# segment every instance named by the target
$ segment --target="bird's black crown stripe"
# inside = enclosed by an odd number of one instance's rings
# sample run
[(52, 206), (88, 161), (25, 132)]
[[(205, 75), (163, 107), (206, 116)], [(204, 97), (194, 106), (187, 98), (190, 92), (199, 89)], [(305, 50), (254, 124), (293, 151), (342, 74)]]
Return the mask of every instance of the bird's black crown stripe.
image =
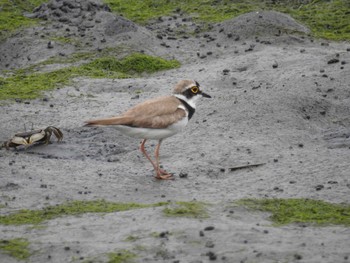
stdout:
[(188, 120), (190, 120), (195, 112), (195, 108), (191, 107), (187, 102), (181, 99), (179, 99), (183, 104), (185, 106), (189, 113), (188, 116)]

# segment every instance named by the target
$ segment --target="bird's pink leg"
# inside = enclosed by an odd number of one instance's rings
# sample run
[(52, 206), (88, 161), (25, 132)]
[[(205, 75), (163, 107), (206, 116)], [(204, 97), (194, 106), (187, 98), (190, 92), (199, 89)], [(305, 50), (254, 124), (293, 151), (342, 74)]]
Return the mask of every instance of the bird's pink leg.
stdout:
[(145, 146), (146, 140), (147, 139), (143, 139), (141, 143), (140, 148), (141, 151), (144, 155), (151, 163), (155, 170), (156, 170), (156, 166), (152, 160), (147, 153), (144, 146)]
[(156, 147), (155, 153), (156, 165), (155, 169), (156, 173), (156, 178), (159, 179), (167, 180), (171, 180), (173, 179), (172, 174), (170, 174), (164, 170), (162, 170), (159, 166), (159, 155), (160, 147), (162, 140), (159, 140), (158, 145)]
[(140, 148), (141, 151), (144, 155), (150, 162), (154, 168), (156, 175), (155, 177), (158, 179), (173, 179), (171, 174), (168, 173), (164, 170), (159, 167), (159, 150), (161, 142), (161, 139), (159, 142), (156, 148), (155, 153), (156, 160), (156, 164), (155, 164), (147, 153), (145, 149), (145, 147), (146, 139), (143, 139), (141, 143)]

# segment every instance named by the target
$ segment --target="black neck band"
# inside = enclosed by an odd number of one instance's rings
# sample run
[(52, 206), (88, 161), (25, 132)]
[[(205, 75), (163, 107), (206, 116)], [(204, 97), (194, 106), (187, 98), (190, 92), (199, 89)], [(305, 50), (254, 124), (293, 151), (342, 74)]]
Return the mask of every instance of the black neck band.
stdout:
[(188, 120), (190, 120), (195, 112), (195, 108), (191, 107), (185, 100), (178, 98), (183, 104), (186, 108), (188, 111)]

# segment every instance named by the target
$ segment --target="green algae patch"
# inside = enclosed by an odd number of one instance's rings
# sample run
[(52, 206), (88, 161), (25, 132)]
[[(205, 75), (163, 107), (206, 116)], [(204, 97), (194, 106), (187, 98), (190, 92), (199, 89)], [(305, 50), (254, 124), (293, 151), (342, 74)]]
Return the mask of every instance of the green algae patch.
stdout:
[(34, 8), (47, 1), (45, 0), (0, 0), (0, 39), (6, 36), (6, 34), (11, 32), (19, 28), (34, 25), (38, 20), (28, 18), (22, 15), (25, 11), (31, 13), (34, 9)]
[(130, 235), (127, 237), (126, 237), (124, 241), (129, 242), (134, 242), (142, 238), (140, 236)]
[[(103, 0), (112, 10), (115, 14), (121, 14), (131, 20), (144, 25), (150, 21), (162, 16), (167, 16), (176, 15), (183, 13), (190, 15), (197, 21), (207, 23), (220, 22), (248, 12), (264, 10), (274, 10), (289, 14), (302, 23), (308, 25), (312, 31), (314, 36), (324, 38), (335, 40), (350, 40), (350, 34), (349, 16), (350, 2), (347, 0), (308, 0), (304, 1), (292, 0), (288, 1), (284, 0), (249, 0), (251, 1), (239, 0), (232, 1), (226, 0), (189, 0), (185, 1), (181, 0), (160, 0), (156, 1), (152, 0)], [(24, 12), (32, 12), (34, 8), (47, 1), (45, 0), (0, 0), (0, 38), (5, 36), (5, 32), (11, 32), (21, 27), (34, 25), (39, 20), (27, 18), (23, 16)], [(58, 42), (71, 43), (72, 40), (65, 38), (57, 38)]]
[(136, 254), (127, 250), (119, 250), (121, 251), (110, 253), (108, 255), (108, 263), (129, 263), (133, 262), (133, 258), (134, 260), (137, 256)]
[(341, 225), (350, 226), (350, 205), (334, 204), (318, 200), (304, 199), (243, 199), (236, 202), (237, 204), (245, 206), (251, 209), (268, 212), (272, 214), (269, 218), (277, 225), (284, 225), (294, 223), (308, 223), (319, 226), (332, 225)]
[(125, 78), (138, 77), (143, 73), (152, 73), (163, 70), (166, 70), (179, 67), (180, 63), (175, 60), (166, 60), (162, 58), (150, 56), (144, 54), (134, 53), (120, 60), (111, 57), (99, 58), (87, 63), (74, 67), (69, 67), (46, 73), (33, 73), (31, 68), (19, 70), (12, 76), (6, 77), (0, 77), (0, 100), (11, 99), (34, 99), (41, 96), (42, 91), (49, 90), (69, 84), (72, 78), (82, 76), (93, 78)]
[(188, 202), (180, 201), (173, 204), (172, 204), (165, 208), (164, 208), (163, 212), (166, 216), (171, 217), (180, 217), (201, 218), (206, 218), (209, 216), (208, 215), (206, 207), (208, 205), (202, 202), (194, 201)]
[(28, 248), (29, 244), (29, 242), (25, 239), (19, 238), (15, 238), (17, 239), (4, 240), (0, 240), (0, 249), (2, 252), (7, 254), (19, 260), (24, 260), (28, 259), (31, 255), (31, 254)]
[(122, 60), (118, 60), (113, 58), (106, 57), (97, 59), (87, 64), (82, 65), (82, 69), (93, 72), (96, 71), (96, 72), (100, 71), (104, 75), (108, 76), (108, 72), (118, 72), (127, 75), (134, 76), (143, 73), (153, 73), (159, 71), (171, 69), (176, 68), (180, 66), (179, 62), (175, 60), (166, 60), (158, 57), (154, 57), (143, 54), (135, 53), (126, 57)]
[(292, 1), (280, 0), (273, 1), (267, 0), (252, 0), (248, 1), (242, 0), (237, 0), (233, 1), (225, 0), (220, 1), (214, 0), (189, 0), (185, 1), (179, 0), (161, 0), (157, 1), (149, 0), (104, 0), (116, 14), (122, 14), (129, 19), (141, 24), (147, 24), (148, 21), (156, 19), (161, 16), (169, 16), (184, 13), (192, 16), (195, 21), (207, 23), (221, 22), (238, 16), (248, 12), (264, 10), (272, 10), (286, 13), (292, 16), (300, 22), (309, 26), (314, 36), (324, 38), (335, 40), (350, 40), (350, 29), (349, 18), (350, 2), (347, 0), (308, 0), (304, 1), (290, 0)]
[(257, 1), (233, 1), (201, 0), (189, 0), (185, 1), (181, 0), (161, 0), (157, 1), (149, 0), (105, 0), (103, 1), (109, 5), (113, 12), (124, 15), (129, 19), (141, 24), (146, 24), (149, 20), (156, 19), (161, 16), (169, 16), (173, 14), (182, 12), (190, 14), (200, 21), (217, 22), (225, 20), (233, 17), (256, 9), (264, 5)]
[(350, 6), (350, 1), (346, 0), (335, 0), (331, 1), (325, 0), (317, 0), (313, 1), (307, 1), (307, 4), (299, 4), (295, 1), (288, 4), (284, 2), (274, 6), (274, 9), (289, 14), (297, 20), (306, 25), (311, 29), (313, 36), (320, 38), (324, 38), (334, 40), (350, 40), (350, 12), (349, 14)]
[(0, 100), (11, 99), (34, 99), (40, 96), (42, 91), (47, 90), (53, 89), (53, 88), (68, 84), (69, 80), (72, 76), (72, 71), (68, 69), (67, 69), (46, 73), (35, 73), (27, 74), (20, 71), (13, 76), (5, 78), (0, 77)]
[(50, 206), (40, 210), (21, 210), (16, 213), (0, 216), (0, 224), (9, 225), (36, 224), (63, 216), (74, 216), (81, 215), (87, 213), (109, 213), (121, 211), (125, 211), (135, 209), (147, 208), (161, 206), (168, 203), (143, 204), (133, 203), (122, 203), (108, 202), (104, 200), (96, 200), (94, 201), (75, 201), (69, 202), (55, 206)]

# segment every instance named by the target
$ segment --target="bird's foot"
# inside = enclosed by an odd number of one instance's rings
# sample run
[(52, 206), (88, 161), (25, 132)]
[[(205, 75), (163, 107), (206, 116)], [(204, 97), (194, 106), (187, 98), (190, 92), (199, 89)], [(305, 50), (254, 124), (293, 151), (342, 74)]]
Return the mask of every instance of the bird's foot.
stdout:
[(155, 177), (156, 179), (165, 180), (174, 180), (173, 174), (167, 173), (166, 171), (159, 169)]
[(160, 173), (162, 175), (168, 175), (169, 173), (167, 171), (160, 168), (158, 169), (158, 173)]

